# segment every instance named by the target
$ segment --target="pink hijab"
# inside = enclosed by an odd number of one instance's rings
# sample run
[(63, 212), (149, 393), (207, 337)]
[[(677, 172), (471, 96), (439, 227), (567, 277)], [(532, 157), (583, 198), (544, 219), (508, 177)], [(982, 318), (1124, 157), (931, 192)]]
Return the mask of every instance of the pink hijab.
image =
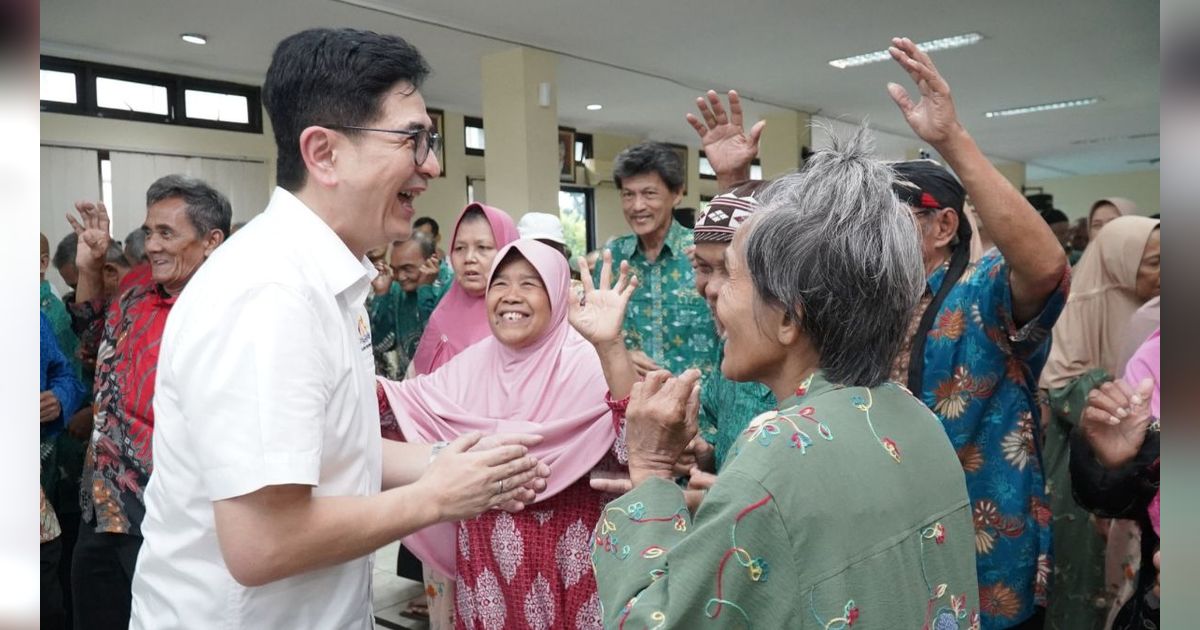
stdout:
[[(489, 335), (490, 331), (485, 310), (485, 298), (469, 296), (456, 279), (431, 315), (414, 354), (413, 367), (416, 374), (428, 374), (436, 370), (466, 348)], [(502, 210), (477, 203), (472, 203), (465, 207), (457, 219), (450, 243), (451, 251), (465, 215), (474, 208), (482, 211), (491, 228), (497, 250), (519, 238), (515, 224), (510, 216)]]
[[(570, 326), (567, 318), (570, 277), (567, 262), (559, 252), (534, 240), (521, 239), (498, 251), (489, 276), (489, 285), (501, 261), (513, 250), (526, 259), (541, 274), (551, 305), (551, 320), (542, 336), (526, 348), (507, 348), (492, 335), (464, 350), (434, 373), (399, 382), (379, 379), (402, 432), (410, 441), (430, 443), (454, 438), (473, 429), (487, 434), (522, 432), (540, 434), (545, 439), (529, 451), (552, 469), (547, 488), (537, 499), (548, 499), (581, 479), (606, 455), (617, 435), (605, 398), (608, 390), (598, 356), (592, 346)], [(455, 576), (455, 524), (439, 524), (405, 538), (403, 544), (442, 575)]]

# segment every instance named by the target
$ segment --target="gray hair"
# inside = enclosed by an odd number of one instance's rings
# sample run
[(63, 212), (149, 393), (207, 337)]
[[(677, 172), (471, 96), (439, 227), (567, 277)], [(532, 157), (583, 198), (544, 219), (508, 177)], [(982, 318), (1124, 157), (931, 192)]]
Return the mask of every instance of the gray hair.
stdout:
[(779, 178), (761, 194), (763, 209), (749, 221), (745, 247), (746, 261), (757, 295), (764, 302), (782, 308), (810, 339), (821, 358), (821, 366), (830, 382), (853, 386), (875, 387), (887, 379), (925, 282), (919, 236), (913, 215), (892, 190), (895, 174), (887, 164), (872, 157), (874, 139), (863, 126), (848, 141), (832, 136), (832, 148), (813, 154), (803, 171)]
[(669, 145), (656, 142), (645, 142), (625, 149), (614, 159), (613, 176), (616, 187), (621, 188), (623, 179), (651, 173), (657, 173), (671, 192), (679, 192), (685, 185), (685, 174), (679, 157)]
[(213, 230), (220, 230), (223, 237), (228, 238), (231, 226), (232, 212), (230, 203), (224, 195), (201, 180), (184, 175), (174, 174), (162, 177), (151, 184), (146, 194), (146, 208), (166, 199), (181, 198), (186, 204), (186, 212), (189, 220), (197, 232), (197, 237), (202, 237)]
[(434, 255), (436, 251), (436, 246), (431, 236), (423, 231), (413, 231), (410, 240), (415, 242), (419, 245), (422, 259), (427, 259)]
[(124, 250), (126, 257), (131, 265), (135, 265), (147, 260), (147, 256), (145, 250), (145, 244), (146, 234), (142, 227), (138, 227), (131, 231), (127, 236), (124, 242)]
[(110, 241), (109, 246), (106, 252), (105, 260), (106, 264), (114, 264), (124, 268), (128, 268), (132, 265), (126, 257), (123, 247), (117, 241)]

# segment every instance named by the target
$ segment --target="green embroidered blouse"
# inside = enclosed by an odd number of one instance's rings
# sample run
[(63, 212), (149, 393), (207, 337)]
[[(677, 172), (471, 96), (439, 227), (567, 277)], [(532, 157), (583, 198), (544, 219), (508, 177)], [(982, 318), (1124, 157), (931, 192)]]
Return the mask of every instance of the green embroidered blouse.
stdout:
[[(609, 246), (613, 257), (613, 269), (617, 270), (622, 260), (627, 261), (640, 282), (628, 305), (624, 322), (626, 347), (643, 351), (660, 366), (677, 375), (694, 366), (707, 374), (716, 369), (718, 348), (717, 336), (708, 305), (696, 291), (693, 270), (685, 249), (693, 245), (693, 232), (672, 220), (662, 251), (652, 264), (641, 252), (637, 235), (630, 234), (614, 239)], [(598, 282), (600, 268), (594, 271), (594, 282)]]
[(828, 383), (818, 372), (781, 405), (782, 412), (766, 412), (753, 420), (693, 519), (679, 487), (665, 479), (651, 479), (606, 506), (594, 533), (593, 558), (605, 627), (694, 628), (903, 628), (928, 627), (938, 630), (978, 627), (979, 607), (974, 554), (974, 533), (962, 469), (940, 423), (924, 405), (893, 383), (874, 388), (845, 388)]

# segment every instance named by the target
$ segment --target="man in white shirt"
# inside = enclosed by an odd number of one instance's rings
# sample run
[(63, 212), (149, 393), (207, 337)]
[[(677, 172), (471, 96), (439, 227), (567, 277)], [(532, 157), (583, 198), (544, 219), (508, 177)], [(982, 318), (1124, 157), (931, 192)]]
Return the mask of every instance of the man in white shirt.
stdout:
[(368, 316), (363, 305), (375, 272), (365, 257), (367, 249), (410, 236), (414, 199), (439, 172), (435, 134), (418, 88), (429, 69), (418, 52), (400, 38), (353, 30), (314, 29), (286, 38), (276, 50), (262, 91), (278, 144), (278, 185), (265, 212), (210, 258), (177, 301), (163, 335), (156, 390), (155, 470), (145, 494), (144, 542), (133, 581), (132, 628), (372, 628), (371, 552), (424, 526), (471, 517), (490, 508), (520, 509), (543, 487), (548, 468), (525, 453), (537, 436), (464, 436), (446, 446), (381, 441)]

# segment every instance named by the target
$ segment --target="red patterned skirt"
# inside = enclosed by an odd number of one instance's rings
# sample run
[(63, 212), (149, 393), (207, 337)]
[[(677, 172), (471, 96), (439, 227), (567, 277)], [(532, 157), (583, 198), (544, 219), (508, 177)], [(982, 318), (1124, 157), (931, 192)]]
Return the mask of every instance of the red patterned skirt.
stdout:
[(554, 628), (603, 629), (602, 620), (590, 553), (592, 531), (609, 496), (592, 490), (586, 476), (554, 497), (530, 506), (516, 515), (494, 510), (458, 524), (457, 575), (455, 590), (455, 625), (459, 630), (548, 629)]

